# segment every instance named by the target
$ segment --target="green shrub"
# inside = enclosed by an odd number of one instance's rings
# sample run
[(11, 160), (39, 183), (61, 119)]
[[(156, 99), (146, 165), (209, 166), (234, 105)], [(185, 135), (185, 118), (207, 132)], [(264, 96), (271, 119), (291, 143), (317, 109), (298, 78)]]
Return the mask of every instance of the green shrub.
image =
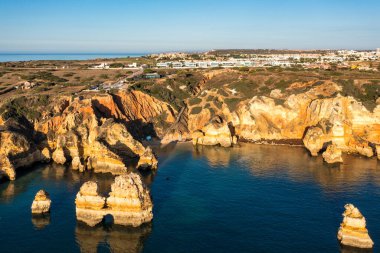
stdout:
[(189, 101), (189, 104), (190, 106), (197, 105), (202, 102), (202, 99), (201, 99), (197, 97), (193, 97), (195, 98), (191, 98)]
[(237, 107), (238, 103), (242, 100), (238, 98), (228, 98), (223, 101), (227, 104), (227, 105), (230, 110), (230, 111), (234, 111)]
[(123, 68), (124, 66), (124, 64), (120, 63), (112, 63), (108, 66), (110, 66), (110, 68)]
[(193, 107), (191, 110), (190, 114), (198, 114), (202, 111), (202, 107), (196, 106), (198, 107)]

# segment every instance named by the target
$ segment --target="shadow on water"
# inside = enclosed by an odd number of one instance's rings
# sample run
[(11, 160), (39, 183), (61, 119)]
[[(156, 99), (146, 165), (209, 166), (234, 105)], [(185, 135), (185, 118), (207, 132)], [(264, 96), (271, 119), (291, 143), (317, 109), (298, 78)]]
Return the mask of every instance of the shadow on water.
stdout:
[[(134, 253), (141, 252), (143, 248), (144, 242), (152, 231), (152, 224), (146, 224), (136, 228), (132, 227), (127, 227), (115, 225), (110, 220), (94, 227), (90, 227), (81, 222), (78, 222), (75, 231), (75, 235), (78, 246), (79, 245), (81, 253), (98, 252), (116, 252), (114, 253), (123, 252)], [(112, 217), (107, 217), (107, 219), (112, 219)]]

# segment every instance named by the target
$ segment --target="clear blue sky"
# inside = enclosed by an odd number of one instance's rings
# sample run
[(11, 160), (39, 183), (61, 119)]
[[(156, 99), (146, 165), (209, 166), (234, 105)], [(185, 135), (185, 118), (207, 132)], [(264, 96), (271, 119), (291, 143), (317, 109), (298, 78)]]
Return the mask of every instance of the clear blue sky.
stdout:
[(134, 53), (183, 50), (189, 51), (228, 48), (329, 49), (347, 48), (358, 49), (372, 49), (380, 46), (380, 20), (379, 16), (380, 0), (0, 0), (0, 52), (125, 52)]

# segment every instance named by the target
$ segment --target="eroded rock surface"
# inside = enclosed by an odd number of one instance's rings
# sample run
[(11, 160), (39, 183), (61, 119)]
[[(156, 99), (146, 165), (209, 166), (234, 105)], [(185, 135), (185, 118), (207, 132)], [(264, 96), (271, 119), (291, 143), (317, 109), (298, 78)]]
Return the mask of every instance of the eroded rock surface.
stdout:
[(340, 149), (339, 150), (335, 144), (332, 144), (328, 146), (326, 150), (322, 155), (325, 161), (325, 162), (330, 163), (342, 163), (343, 161), (342, 156), (342, 152)]
[(111, 186), (110, 196), (106, 199), (98, 195), (96, 182), (88, 182), (83, 185), (77, 195), (76, 202), (76, 211), (77, 219), (84, 222), (90, 226), (94, 226), (102, 221), (103, 217), (108, 214), (113, 216), (115, 224), (124, 225), (130, 225), (136, 227), (148, 222), (152, 220), (153, 216), (152, 209), (153, 205), (151, 199), (149, 191), (142, 181), (139, 175), (135, 173), (128, 173), (116, 177), (114, 182)]
[(202, 128), (202, 130), (194, 132), (192, 136), (194, 145), (219, 145), (223, 147), (231, 147), (234, 141), (233, 136), (229, 127), (225, 121), (220, 117), (215, 117), (209, 124)]
[(360, 212), (354, 205), (350, 204), (345, 204), (345, 210), (343, 214), (343, 222), (342, 222), (338, 232), (338, 239), (342, 245), (354, 247), (359, 248), (372, 248), (374, 244), (368, 233), (368, 231), (366, 228), (366, 221), (364, 217)]
[(50, 212), (51, 201), (49, 195), (46, 191), (42, 190), (39, 190), (35, 196), (34, 200), (31, 207), (31, 210), (33, 214), (41, 214)]

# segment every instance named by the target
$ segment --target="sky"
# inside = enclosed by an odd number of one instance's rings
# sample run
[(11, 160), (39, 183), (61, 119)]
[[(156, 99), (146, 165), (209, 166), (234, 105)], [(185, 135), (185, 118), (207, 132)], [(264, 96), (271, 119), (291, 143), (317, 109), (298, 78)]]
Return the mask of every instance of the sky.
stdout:
[(251, 48), (280, 49), (372, 49), (380, 47), (380, 20), (379, 16), (380, 0), (60, 0), (0, 0), (0, 52), (5, 53), (142, 53), (178, 51), (204, 51), (214, 49)]

